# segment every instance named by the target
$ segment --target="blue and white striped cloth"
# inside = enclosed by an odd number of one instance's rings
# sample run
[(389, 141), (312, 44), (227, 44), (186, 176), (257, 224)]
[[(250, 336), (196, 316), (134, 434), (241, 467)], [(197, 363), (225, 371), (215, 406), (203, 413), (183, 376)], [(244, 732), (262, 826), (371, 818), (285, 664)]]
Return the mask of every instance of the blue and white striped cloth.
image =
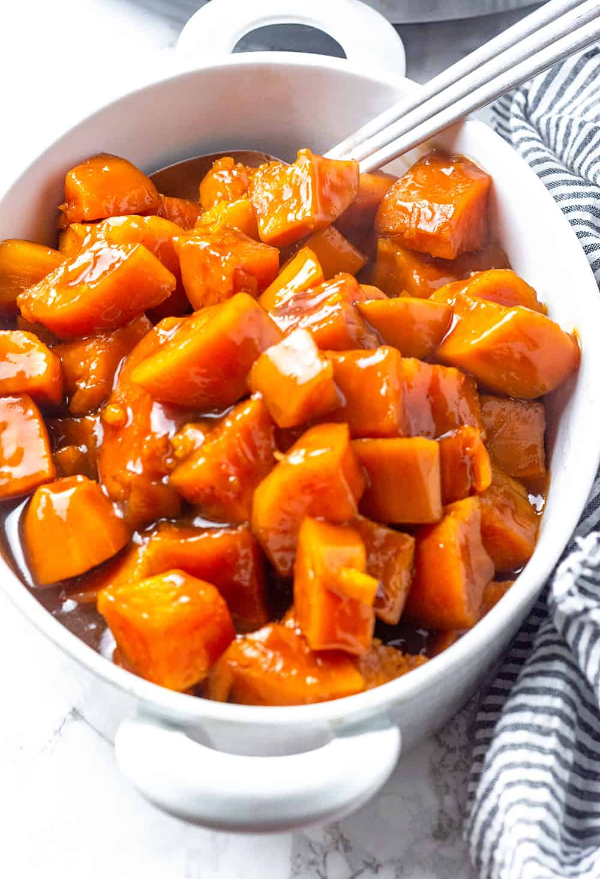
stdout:
[[(598, 475), (571, 547), (522, 629), (483, 700), (477, 717), (466, 834), (473, 862), (483, 879), (600, 879), (600, 532), (600, 479)], [(495, 125), (544, 182), (575, 229), (600, 284), (600, 49), (594, 49), (551, 70), (501, 100), (495, 107)]]

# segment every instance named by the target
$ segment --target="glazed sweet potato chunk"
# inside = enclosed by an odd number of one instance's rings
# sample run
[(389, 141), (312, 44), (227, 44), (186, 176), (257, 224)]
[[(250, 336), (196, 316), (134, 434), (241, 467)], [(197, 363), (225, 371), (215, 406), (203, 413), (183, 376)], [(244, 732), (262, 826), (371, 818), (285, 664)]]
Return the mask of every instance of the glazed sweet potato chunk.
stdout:
[(474, 273), (467, 280), (451, 283), (435, 292), (433, 299), (454, 306), (457, 298), (461, 293), (465, 293), (469, 296), (494, 302), (507, 307), (522, 306), (545, 314), (547, 310), (546, 306), (539, 301), (536, 291), (513, 271), (509, 269), (494, 269)]
[(398, 242), (379, 237), (377, 244), (377, 251), (371, 277), (374, 284), (392, 297), (405, 296), (416, 298), (427, 298), (439, 288), (456, 281), (459, 277), (453, 271), (452, 261), (437, 259), (409, 249)]
[(250, 180), (254, 170), (248, 168), (240, 162), (236, 163), (232, 157), (225, 156), (218, 159), (214, 162), (211, 169), (200, 182), (199, 194), (201, 206), (206, 210), (221, 202), (232, 202), (245, 196), (248, 191)]
[(86, 248), (62, 264), (45, 278), (19, 295), (18, 304), (24, 317), (31, 321), (42, 323), (58, 336), (66, 339), (88, 335), (122, 326), (146, 310), (162, 303), (175, 288), (176, 279), (144, 245), (118, 245), (99, 242)]
[(0, 317), (9, 317), (18, 313), (17, 299), (18, 295), (31, 286), (39, 282), (64, 262), (65, 257), (60, 252), (48, 247), (33, 242), (17, 239), (6, 239), (0, 243)]
[(63, 381), (60, 362), (55, 353), (51, 350), (33, 334), (16, 330), (0, 331), (0, 395), (27, 394), (40, 405), (58, 406), (62, 400), (63, 390)]
[(297, 627), (272, 622), (258, 631), (232, 643), (217, 662), (208, 679), (204, 694), (207, 698), (223, 702), (230, 701), (250, 705), (295, 705), (316, 703), (355, 694), (364, 690), (364, 681), (356, 666), (355, 660), (342, 651), (313, 652)]
[(69, 410), (73, 415), (80, 416), (94, 411), (102, 405), (110, 394), (117, 369), (123, 359), (152, 328), (150, 321), (144, 316), (140, 316), (127, 325), (112, 331), (58, 345), (53, 349), (61, 364)]
[(30, 322), (20, 315), (16, 319), (16, 329), (33, 335), (49, 348), (53, 347), (60, 342), (60, 339), (44, 326), (39, 323)]
[(385, 195), (395, 182), (397, 178), (384, 172), (360, 174), (357, 194), (355, 199), (336, 221), (337, 228), (354, 244), (359, 246), (372, 228), (378, 208)]
[(481, 529), (484, 546), (495, 565), (496, 571), (504, 572), (518, 568), (530, 559), (535, 547), (539, 523), (539, 517), (529, 501), (527, 491), (521, 483), (509, 476), (497, 467), (494, 467), (492, 484), (481, 496)]
[(440, 630), (471, 628), (479, 619), (484, 587), (493, 578), (494, 566), (482, 543), (480, 499), (468, 498), (446, 506), (444, 517), (438, 524), (422, 528), (417, 534), (415, 558), (415, 574), (406, 605), (406, 614), (417, 624), (430, 628)]
[(200, 204), (186, 199), (159, 194), (159, 201), (158, 205), (152, 212), (154, 215), (170, 221), (186, 231), (194, 228), (195, 225), (202, 213), (202, 208)]
[(454, 310), (457, 321), (436, 352), (436, 358), (442, 362), (471, 373), (480, 384), (494, 392), (514, 397), (532, 399), (552, 391), (578, 368), (580, 353), (576, 341), (545, 315), (520, 306), (508, 308), (496, 303), (472, 297), (463, 292), (457, 295)]
[(481, 617), (485, 616), (506, 594), (514, 583), (514, 580), (498, 581), (493, 580), (484, 588), (481, 610)]
[(50, 437), (52, 441), (54, 459), (60, 476), (68, 476), (83, 475), (93, 480), (97, 480), (97, 452), (102, 436), (102, 427), (99, 415), (87, 415), (79, 418), (63, 417), (48, 420), (47, 425)]
[(208, 234), (217, 233), (226, 228), (238, 230), (255, 241), (259, 241), (257, 220), (253, 205), (249, 198), (244, 197), (233, 201), (222, 201), (214, 205), (200, 216), (195, 225), (196, 231), (202, 234)]
[(338, 407), (341, 399), (335, 381), (331, 358), (319, 351), (310, 333), (305, 330), (298, 329), (261, 354), (252, 367), (248, 381), (251, 391), (260, 393), (265, 405), (276, 424), (282, 428), (295, 427), (325, 415)]
[(275, 465), (273, 423), (262, 400), (253, 398), (237, 405), (209, 435), (198, 450), (172, 471), (171, 483), (187, 501), (197, 506), (206, 517), (217, 521), (234, 523), (248, 521), (251, 515), (253, 494), (256, 487)]
[(297, 159), (290, 165), (276, 161), (260, 166), (253, 178), (250, 192), (258, 219), (259, 233), (262, 240), (269, 244), (280, 246), (291, 244), (318, 229), (325, 227), (337, 219), (354, 200), (358, 192), (359, 178), (358, 164), (355, 160), (345, 161), (327, 159), (303, 149), (299, 151)]
[(214, 233), (198, 231), (175, 238), (175, 246), (180, 262), (184, 288), (194, 309), (219, 303), (242, 291), (256, 295), (267, 288), (276, 277), (279, 269), (279, 253), (277, 249), (249, 237), (237, 229), (224, 228)]
[(102, 153), (83, 162), (69, 171), (65, 179), (65, 203), (59, 206), (62, 213), (59, 225), (63, 227), (71, 223), (103, 219), (108, 217), (129, 214), (136, 214), (155, 210), (159, 205), (159, 195), (152, 181), (131, 163), (127, 160), (110, 154)]
[(490, 454), (500, 468), (510, 476), (518, 479), (533, 480), (543, 478), (546, 474), (545, 441), (545, 411), (543, 402), (524, 401), (483, 395), (480, 397), (482, 417), (486, 432), (486, 441)]
[(234, 629), (227, 606), (215, 586), (178, 570), (173, 570), (147, 579), (104, 590), (98, 595), (98, 610), (105, 617), (119, 648), (133, 668), (144, 678), (172, 690), (185, 691), (204, 679), (212, 666), (234, 638)]
[(362, 655), (358, 661), (358, 668), (365, 681), (365, 689), (370, 689), (389, 682), (426, 663), (428, 657), (421, 655), (413, 655), (405, 653), (393, 646), (385, 645), (375, 638), (369, 651)]
[(439, 446), (436, 442), (419, 437), (411, 438), (377, 439), (361, 439), (352, 441), (352, 447), (360, 463), (366, 471), (368, 483), (360, 503), (361, 513), (375, 520), (395, 524), (415, 524), (435, 522), (442, 518)]
[(435, 438), (463, 426), (482, 427), (480, 407), (476, 384), (473, 379), (457, 369), (426, 363), (406, 356), (402, 361), (401, 372), (402, 376), (404, 407), (404, 433), (409, 436), (420, 436)]
[(247, 376), (253, 363), (263, 351), (281, 340), (282, 334), (263, 308), (248, 293), (239, 293), (222, 303), (202, 309), (183, 322), (164, 346), (139, 363), (132, 372), (131, 379), (158, 400), (193, 407), (202, 411), (227, 407), (241, 398), (247, 391)]
[(376, 616), (387, 624), (396, 625), (402, 614), (412, 579), (414, 564), (414, 556), (415, 540), (412, 536), (387, 527), (360, 516), (352, 522), (352, 526), (360, 535), (365, 545), (367, 556), (367, 572), (378, 580), (379, 584), (373, 606)]
[(342, 272), (355, 275), (363, 268), (367, 261), (367, 257), (349, 242), (335, 226), (328, 226), (311, 234), (305, 243), (316, 255), (322, 267), (325, 279), (327, 280)]
[(463, 253), (480, 249), (488, 242), (488, 202), (491, 177), (463, 156), (452, 156), (433, 152), (416, 162), (386, 193), (377, 212), (375, 228), (378, 233), (397, 236), (406, 247), (438, 257), (452, 260)]
[(261, 295), (259, 299), (260, 304), (269, 311), (298, 293), (304, 292), (320, 285), (324, 280), (323, 270), (315, 253), (309, 247), (304, 247), (285, 264), (275, 279)]
[(347, 423), (352, 437), (397, 437), (401, 431), (403, 420), (401, 369), (401, 355), (395, 348), (383, 346), (373, 351), (360, 351), (330, 352), (335, 382), (344, 400), (344, 404), (333, 412), (329, 417), (331, 421), (341, 421)]
[(26, 558), (37, 586), (46, 586), (82, 573), (115, 555), (128, 542), (131, 532), (125, 523), (116, 513), (112, 503), (97, 483), (81, 475), (56, 480), (50, 484), (37, 488), (26, 510), (23, 522), (23, 532)]
[(480, 430), (474, 427), (462, 427), (439, 438), (442, 496), (442, 501), (445, 505), (467, 497), (476, 492), (484, 492), (492, 483), (492, 468), (489, 455)]
[(378, 333), (385, 343), (399, 349), (405, 357), (424, 359), (430, 357), (435, 351), (450, 327), (452, 319), (452, 310), (449, 306), (429, 300), (402, 296), (394, 299), (381, 299), (356, 303), (357, 307), (364, 320)]
[(333, 525), (307, 517), (299, 529), (297, 553), (294, 568), (294, 603), (296, 619), (312, 650), (341, 650), (358, 656), (368, 650), (372, 639), (374, 624), (373, 604), (379, 581), (366, 573), (366, 553), (365, 546), (358, 532), (351, 528)]
[(365, 487), (363, 472), (351, 447), (348, 426), (341, 424), (323, 424), (308, 429), (257, 488), (254, 496), (252, 516), (252, 529), (281, 577), (291, 576), (295, 557), (297, 537), (302, 520), (307, 516), (324, 518), (333, 523), (342, 523), (353, 519), (357, 512), (357, 503)]
[(39, 486), (54, 479), (57, 474), (52, 457), (48, 435), (41, 413), (31, 398), (26, 395), (0, 397), (0, 501), (27, 494)]

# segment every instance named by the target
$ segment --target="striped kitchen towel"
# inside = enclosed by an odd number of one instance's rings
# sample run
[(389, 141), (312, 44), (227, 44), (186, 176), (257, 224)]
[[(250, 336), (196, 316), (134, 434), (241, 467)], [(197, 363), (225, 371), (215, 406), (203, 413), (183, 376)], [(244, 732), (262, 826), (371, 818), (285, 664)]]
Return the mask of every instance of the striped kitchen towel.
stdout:
[[(482, 703), (476, 721), (474, 758), (471, 772), (466, 833), (473, 862), (483, 879), (600, 879), (600, 532), (600, 477), (598, 477), (571, 546), (514, 643)], [(496, 130), (520, 153), (549, 189), (576, 231), (599, 283), (600, 279), (600, 49), (594, 49), (551, 70), (502, 99), (494, 108)]]

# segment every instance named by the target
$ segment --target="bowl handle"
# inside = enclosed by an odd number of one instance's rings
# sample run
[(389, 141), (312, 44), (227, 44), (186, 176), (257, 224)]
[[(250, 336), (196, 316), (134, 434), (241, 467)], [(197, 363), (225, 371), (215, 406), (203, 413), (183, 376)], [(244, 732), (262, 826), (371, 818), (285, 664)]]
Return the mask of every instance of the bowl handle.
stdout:
[(406, 62), (404, 45), (394, 27), (379, 13), (359, 0), (250, 0), (212, 0), (191, 17), (181, 32), (177, 45), (178, 50), (208, 59), (230, 54), (241, 38), (258, 27), (276, 24), (301, 24), (311, 26), (323, 31), (338, 41), (351, 62), (391, 74), (396, 77), (405, 76)]
[(338, 819), (366, 802), (383, 784), (391, 773), (399, 756), (401, 736), (398, 727), (384, 718), (372, 719), (359, 726), (338, 730), (324, 746), (307, 752), (283, 756), (247, 756), (218, 751), (192, 740), (183, 730), (154, 717), (139, 714), (121, 723), (115, 740), (116, 758), (121, 771), (148, 800), (166, 812), (193, 824), (233, 832), (278, 832)]

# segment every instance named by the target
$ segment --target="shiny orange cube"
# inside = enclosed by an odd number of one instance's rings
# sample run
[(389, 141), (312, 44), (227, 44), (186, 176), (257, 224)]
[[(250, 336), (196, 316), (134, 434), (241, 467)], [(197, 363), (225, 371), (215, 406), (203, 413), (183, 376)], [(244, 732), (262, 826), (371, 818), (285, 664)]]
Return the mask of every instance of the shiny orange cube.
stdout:
[(385, 195), (395, 182), (397, 178), (384, 172), (360, 173), (357, 195), (355, 199), (336, 221), (337, 228), (356, 246), (361, 246), (364, 239), (372, 229), (379, 206)]
[(63, 380), (60, 362), (56, 354), (35, 336), (30, 333), (17, 330), (0, 330), (0, 395), (27, 394), (40, 405), (58, 406), (61, 402), (63, 394)]
[(539, 527), (539, 516), (529, 501), (527, 490), (518, 480), (512, 478), (497, 467), (493, 467), (492, 485), (481, 496), (481, 529), (484, 546), (494, 563), (496, 571), (503, 572), (517, 570), (528, 561), (534, 551)]
[(276, 278), (262, 294), (259, 298), (260, 304), (269, 311), (298, 293), (304, 292), (320, 285), (324, 280), (323, 270), (315, 253), (309, 247), (304, 247), (284, 265)]
[(401, 367), (401, 355), (395, 348), (383, 346), (371, 351), (358, 350), (339, 352), (334, 351), (329, 354), (333, 367), (333, 377), (345, 403), (330, 416), (331, 421), (342, 421), (348, 424), (352, 437), (394, 437), (401, 433), (403, 418)]
[(536, 291), (513, 271), (506, 268), (475, 272), (463, 281), (457, 281), (439, 289), (433, 296), (434, 300), (447, 303), (454, 306), (458, 295), (465, 293), (469, 296), (494, 302), (507, 307), (523, 306), (544, 314), (548, 311), (546, 306), (539, 301)]
[(424, 359), (432, 356), (450, 327), (452, 320), (452, 309), (447, 305), (427, 299), (413, 298), (406, 296), (393, 299), (378, 299), (370, 301), (358, 302), (356, 307), (364, 319), (379, 335), (385, 343), (399, 349), (405, 357)]
[(396, 240), (379, 238), (377, 242), (377, 251), (371, 277), (373, 283), (392, 297), (406, 296), (426, 299), (439, 288), (457, 280), (459, 276), (454, 273), (452, 261), (442, 260), (411, 250)]
[(331, 225), (312, 233), (305, 243), (316, 255), (322, 267), (325, 279), (328, 280), (342, 272), (355, 275), (364, 267), (367, 261), (367, 257), (345, 238), (337, 228)]
[(221, 202), (232, 202), (245, 196), (248, 190), (250, 179), (255, 170), (248, 168), (241, 163), (235, 161), (232, 157), (225, 156), (214, 161), (212, 167), (202, 180), (200, 184), (199, 193), (200, 203), (204, 209), (208, 210)]
[(0, 317), (9, 317), (18, 313), (17, 299), (18, 295), (31, 286), (39, 282), (64, 262), (65, 258), (60, 252), (40, 244), (18, 239), (6, 239), (0, 243)]
[(501, 469), (510, 476), (517, 479), (534, 480), (543, 478), (546, 474), (545, 433), (546, 423), (544, 403), (540, 402), (516, 400), (485, 395), (480, 396), (483, 423), (486, 431), (486, 443), (492, 457)]
[(402, 614), (412, 579), (414, 568), (415, 537), (360, 516), (352, 522), (352, 526), (360, 535), (365, 545), (367, 556), (367, 572), (378, 580), (379, 584), (373, 606), (376, 616), (388, 625), (397, 625)]
[(470, 426), (482, 428), (481, 414), (477, 387), (472, 377), (465, 374), (458, 369), (427, 363), (406, 356), (402, 361), (402, 376), (404, 407), (404, 435), (435, 438), (463, 426)]
[(27, 494), (44, 483), (49, 482), (56, 477), (56, 470), (52, 457), (47, 430), (42, 415), (33, 400), (26, 395), (0, 397), (0, 501)]
[(492, 467), (482, 434), (478, 428), (468, 426), (459, 428), (439, 438), (442, 494), (442, 501), (445, 505), (464, 498), (476, 492), (482, 492), (490, 487), (492, 480)]

